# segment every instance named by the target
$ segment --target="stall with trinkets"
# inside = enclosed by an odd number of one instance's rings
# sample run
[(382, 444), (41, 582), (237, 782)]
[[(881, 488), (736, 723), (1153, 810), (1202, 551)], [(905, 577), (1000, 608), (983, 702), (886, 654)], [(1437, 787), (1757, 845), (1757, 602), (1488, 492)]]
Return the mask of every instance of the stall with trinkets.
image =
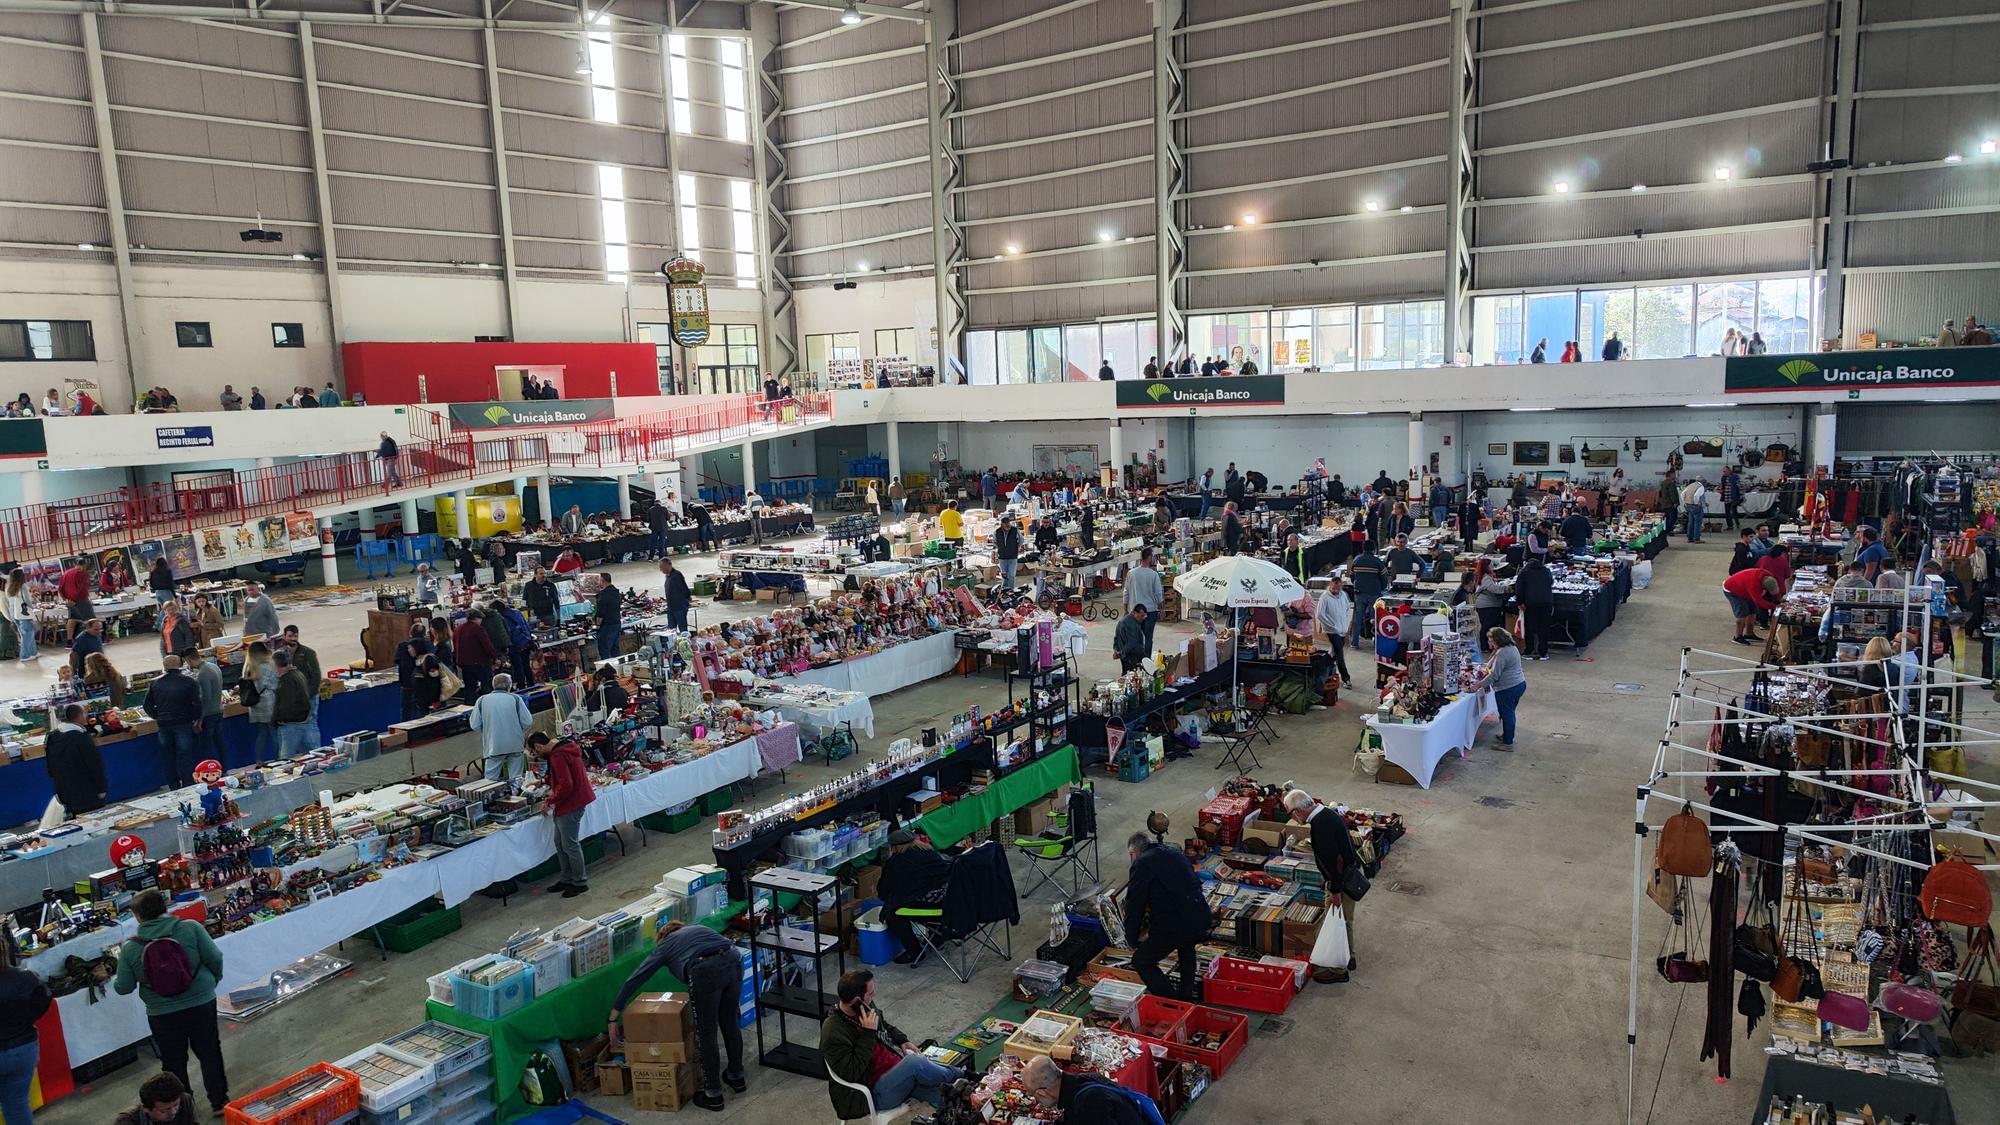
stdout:
[[(1810, 664), (1778, 669), (1730, 654), (1685, 650), (1663, 738), (1640, 796), (1634, 851), (1634, 895), (1628, 1040), (1637, 1051), (1639, 986), (1653, 976), (1666, 988), (1700, 987), (1707, 1003), (1701, 1058), (1714, 1057), (1719, 1078), (1730, 1078), (1737, 1019), (1751, 1032), (1768, 1019), (1765, 1074), (1752, 1122), (1812, 1121), (1816, 1105), (1854, 1120), (1952, 1122), (1947, 1057), (2000, 1045), (2000, 999), (1990, 946), (1989, 850), (2000, 838), (1983, 830), (1983, 815), (2000, 788), (1938, 765), (1999, 735), (1942, 721), (1922, 699), (1986, 683), (1939, 668), (1906, 689), (1885, 692), (1850, 664)], [(1661, 927), (1651, 975), (1642, 971), (1646, 934)]]

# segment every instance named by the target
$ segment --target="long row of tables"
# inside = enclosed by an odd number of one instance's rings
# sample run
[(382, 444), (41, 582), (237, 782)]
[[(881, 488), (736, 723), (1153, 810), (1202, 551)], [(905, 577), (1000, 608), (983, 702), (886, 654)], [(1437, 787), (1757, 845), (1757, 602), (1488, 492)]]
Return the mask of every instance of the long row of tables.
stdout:
[[(525, 551), (541, 551), (543, 565), (552, 565), (557, 554), (566, 548), (574, 548), (587, 565), (619, 562), (627, 555), (643, 555), (651, 550), (650, 534), (635, 534), (552, 543), (530, 540), (498, 539), (505, 552), (506, 565), (511, 567), (516, 556)], [(810, 513), (802, 511), (762, 517), (761, 536), (768, 538), (796, 535), (812, 529), (813, 519)], [(748, 542), (754, 537), (749, 519), (720, 519), (713, 524), (721, 543)], [(694, 547), (697, 540), (694, 526), (669, 528), (668, 543), (671, 548)]]

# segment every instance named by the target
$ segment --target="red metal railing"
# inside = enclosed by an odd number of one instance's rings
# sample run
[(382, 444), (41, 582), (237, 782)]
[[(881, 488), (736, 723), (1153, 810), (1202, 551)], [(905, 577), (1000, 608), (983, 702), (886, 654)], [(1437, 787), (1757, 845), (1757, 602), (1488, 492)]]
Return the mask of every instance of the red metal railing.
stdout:
[[(831, 418), (831, 396), (813, 393), (793, 400), (797, 411), (787, 423), (753, 396), (593, 424), (573, 430), (490, 436), (462, 433), (402, 444), (397, 464), (400, 485), (393, 488), (384, 464), (369, 452), (335, 454), (236, 473), (125, 488), (35, 506), (0, 510), (0, 552), (15, 560), (46, 559), (320, 507), (340, 506), (378, 496), (385, 504), (411, 491), (438, 492), (484, 478), (501, 479), (551, 469), (593, 469), (672, 459), (698, 445), (742, 437)], [(418, 416), (436, 418), (427, 411), (412, 411), (412, 430)]]

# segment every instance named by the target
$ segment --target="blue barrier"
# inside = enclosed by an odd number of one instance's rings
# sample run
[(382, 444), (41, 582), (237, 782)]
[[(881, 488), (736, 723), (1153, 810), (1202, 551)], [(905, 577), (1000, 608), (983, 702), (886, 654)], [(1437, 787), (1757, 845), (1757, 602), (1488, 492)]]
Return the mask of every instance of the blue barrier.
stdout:
[(392, 540), (359, 541), (355, 546), (354, 559), (356, 566), (362, 570), (364, 576), (371, 579), (378, 577), (378, 568), (388, 576), (395, 576), (398, 557), (397, 542)]

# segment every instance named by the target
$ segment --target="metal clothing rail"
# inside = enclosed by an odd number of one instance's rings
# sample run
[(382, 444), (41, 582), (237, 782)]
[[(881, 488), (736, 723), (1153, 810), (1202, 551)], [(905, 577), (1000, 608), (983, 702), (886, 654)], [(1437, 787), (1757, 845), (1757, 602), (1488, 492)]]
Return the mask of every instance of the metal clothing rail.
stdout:
[(387, 503), (547, 469), (608, 470), (673, 459), (698, 447), (760, 437), (832, 419), (832, 396), (814, 393), (796, 396), (785, 409), (754, 396), (584, 425), (571, 430), (486, 436), (462, 431), (433, 440), (406, 442), (400, 447), (395, 480), (372, 452), (331, 454), (235, 473), (122, 488), (46, 504), (0, 510), (0, 555), (20, 561), (46, 559), (316, 508), (338, 508), (371, 500)]

